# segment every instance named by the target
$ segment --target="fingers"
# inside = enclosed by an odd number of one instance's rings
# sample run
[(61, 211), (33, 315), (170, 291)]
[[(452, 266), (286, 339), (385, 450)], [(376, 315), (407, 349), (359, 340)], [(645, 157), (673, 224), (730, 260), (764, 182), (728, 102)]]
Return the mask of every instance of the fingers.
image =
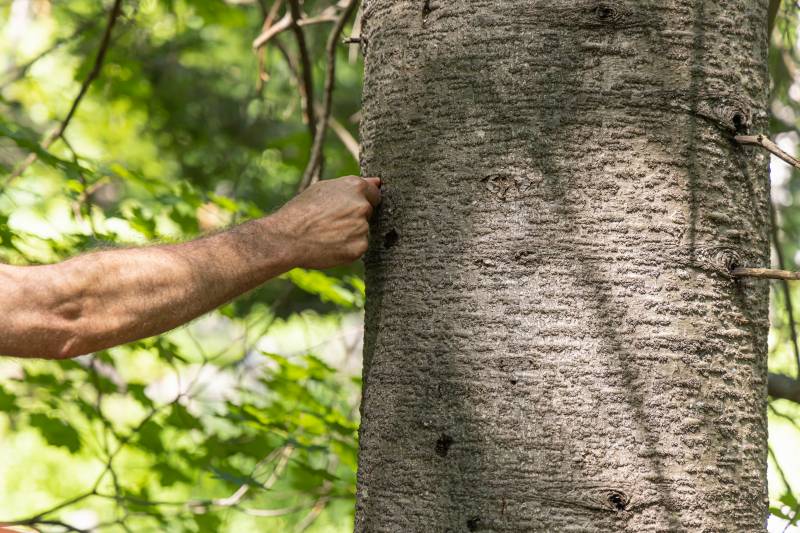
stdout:
[(372, 206), (375, 207), (380, 203), (381, 199), (380, 187), (381, 183), (381, 179), (376, 177), (363, 178), (363, 180), (367, 186), (364, 192), (365, 196)]

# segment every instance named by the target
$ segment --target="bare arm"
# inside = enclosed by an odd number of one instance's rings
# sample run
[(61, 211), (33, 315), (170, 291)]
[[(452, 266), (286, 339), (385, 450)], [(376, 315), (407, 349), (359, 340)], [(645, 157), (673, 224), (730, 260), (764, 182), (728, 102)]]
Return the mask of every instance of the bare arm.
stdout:
[(68, 358), (158, 334), (183, 324), (294, 267), (325, 268), (354, 261), (366, 251), (368, 219), (379, 200), (379, 179), (348, 177), (316, 184), (272, 215), (240, 225), (224, 232), (182, 244), (102, 251), (83, 255), (58, 264), (28, 267), (0, 266), (0, 354), (27, 357)]

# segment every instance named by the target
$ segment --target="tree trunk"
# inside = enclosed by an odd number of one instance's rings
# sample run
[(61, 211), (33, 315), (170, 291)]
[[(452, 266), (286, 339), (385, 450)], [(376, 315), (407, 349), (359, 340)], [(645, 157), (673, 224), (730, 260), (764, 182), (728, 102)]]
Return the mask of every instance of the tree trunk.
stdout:
[(767, 131), (767, 0), (366, 0), (364, 8), (366, 63), (363, 102), (363, 171), (385, 179), (385, 200), (374, 223), (367, 263), (368, 297), (356, 531), (366, 532), (764, 531), (766, 518), (766, 351), (768, 283), (730, 277), (731, 266), (768, 266), (768, 157), (756, 149), (737, 146), (734, 131)]

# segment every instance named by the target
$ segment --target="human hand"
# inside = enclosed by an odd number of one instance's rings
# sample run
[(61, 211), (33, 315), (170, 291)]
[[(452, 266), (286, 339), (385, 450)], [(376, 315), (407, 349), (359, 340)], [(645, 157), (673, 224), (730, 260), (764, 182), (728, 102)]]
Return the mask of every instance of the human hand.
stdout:
[(286, 244), (293, 266), (322, 269), (349, 263), (358, 259), (367, 251), (369, 222), (374, 208), (380, 203), (380, 178), (363, 178), (355, 176), (347, 176), (336, 179), (317, 182), (286, 204), (273, 216), (287, 240)]

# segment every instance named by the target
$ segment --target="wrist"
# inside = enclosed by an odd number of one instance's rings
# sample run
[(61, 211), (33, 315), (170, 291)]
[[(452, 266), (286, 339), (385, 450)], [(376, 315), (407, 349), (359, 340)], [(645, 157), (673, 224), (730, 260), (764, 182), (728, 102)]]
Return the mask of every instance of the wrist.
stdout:
[(276, 213), (257, 220), (256, 223), (260, 225), (260, 230), (266, 238), (266, 245), (262, 249), (269, 254), (280, 270), (284, 272), (291, 270), (297, 267), (302, 263), (302, 259), (299, 248), (299, 239), (293, 234), (291, 225), (278, 214), (280, 213)]

